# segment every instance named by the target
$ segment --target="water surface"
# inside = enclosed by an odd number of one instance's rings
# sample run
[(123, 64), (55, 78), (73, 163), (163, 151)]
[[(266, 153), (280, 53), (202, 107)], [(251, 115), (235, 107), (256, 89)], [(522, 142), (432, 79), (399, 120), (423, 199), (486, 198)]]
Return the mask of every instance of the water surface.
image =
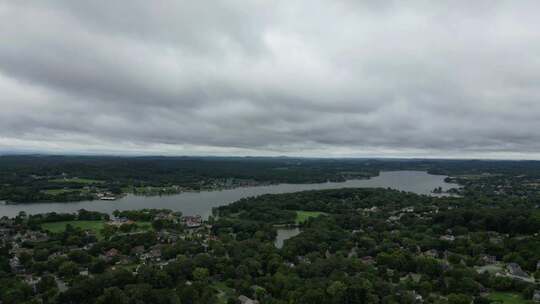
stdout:
[(348, 188), (381, 187), (413, 192), (420, 194), (430, 194), (433, 189), (440, 186), (445, 191), (458, 185), (444, 182), (445, 176), (428, 174), (422, 171), (386, 171), (377, 176), (370, 179), (358, 180), (350, 180), (343, 182), (333, 182), (309, 184), (284, 184), (250, 187), (244, 187), (215, 191), (188, 192), (172, 195), (152, 197), (129, 195), (115, 201), (99, 201), (101, 200), (61, 203), (39, 203), (8, 205), (0, 205), (0, 216), (14, 217), (21, 211), (31, 214), (51, 212), (74, 212), (81, 209), (111, 213), (115, 210), (131, 210), (147, 208), (164, 208), (182, 212), (187, 215), (193, 215), (198, 214), (205, 217), (211, 214), (211, 209), (217, 206), (224, 205), (246, 197), (268, 194), (286, 193), (309, 190)]
[(274, 245), (278, 248), (282, 248), (285, 240), (286, 240), (297, 235), (301, 232), (299, 228), (297, 227), (293, 227), (295, 228), (278, 228), (276, 229), (277, 233), (276, 238)]

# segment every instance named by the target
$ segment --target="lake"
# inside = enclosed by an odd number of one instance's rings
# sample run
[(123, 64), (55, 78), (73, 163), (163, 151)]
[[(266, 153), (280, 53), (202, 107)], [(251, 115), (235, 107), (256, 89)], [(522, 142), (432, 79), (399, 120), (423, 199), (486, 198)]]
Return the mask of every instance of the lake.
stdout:
[(307, 184), (281, 184), (251, 187), (244, 187), (215, 191), (187, 192), (173, 195), (148, 197), (142, 196), (129, 195), (114, 201), (102, 201), (101, 200), (61, 203), (38, 203), (7, 205), (0, 205), (0, 216), (16, 216), (20, 211), (24, 211), (28, 214), (55, 212), (71, 213), (81, 209), (111, 213), (115, 210), (131, 210), (147, 208), (164, 208), (179, 211), (186, 215), (193, 215), (198, 214), (204, 217), (210, 216), (212, 208), (236, 201), (242, 198), (267, 194), (287, 193), (308, 190), (313, 190), (345, 188), (381, 187), (413, 192), (420, 194), (430, 194), (434, 188), (440, 187), (444, 190), (458, 187), (457, 184), (443, 182), (446, 176), (428, 174), (422, 171), (382, 171), (380, 175), (370, 179), (350, 180), (343, 182), (334, 182)]

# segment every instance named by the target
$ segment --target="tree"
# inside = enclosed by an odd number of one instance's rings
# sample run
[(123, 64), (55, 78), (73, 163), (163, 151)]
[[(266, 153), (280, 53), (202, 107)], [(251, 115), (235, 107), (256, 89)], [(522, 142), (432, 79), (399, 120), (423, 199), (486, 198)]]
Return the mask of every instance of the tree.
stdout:
[(328, 287), (326, 291), (331, 297), (333, 302), (336, 303), (341, 303), (345, 292), (347, 288), (346, 284), (340, 281), (333, 281)]
[(47, 275), (46, 275), (41, 278), (41, 279), (37, 284), (37, 291), (40, 293), (44, 293), (52, 289), (57, 287), (57, 285), (56, 281), (53, 276)]
[(193, 271), (193, 276), (195, 280), (203, 282), (208, 278), (209, 274), (208, 268), (198, 267)]
[(448, 304), (470, 304), (472, 300), (471, 297), (468, 296), (463, 294), (450, 294), (448, 297)]
[(89, 271), (92, 273), (103, 273), (105, 270), (107, 266), (107, 264), (104, 260), (97, 258), (99, 259), (95, 259), (94, 262), (91, 263), (89, 267)]
[(112, 287), (110, 288), (106, 288), (104, 291), (102, 295), (97, 298), (95, 303), (100, 304), (107, 304), (111, 303), (118, 304), (127, 304), (129, 300), (129, 299), (124, 292), (120, 289), (116, 287)]
[(66, 261), (68, 262), (63, 262), (59, 267), (58, 272), (60, 276), (67, 277), (73, 276), (78, 274), (79, 273), (79, 269), (77, 264), (71, 261)]

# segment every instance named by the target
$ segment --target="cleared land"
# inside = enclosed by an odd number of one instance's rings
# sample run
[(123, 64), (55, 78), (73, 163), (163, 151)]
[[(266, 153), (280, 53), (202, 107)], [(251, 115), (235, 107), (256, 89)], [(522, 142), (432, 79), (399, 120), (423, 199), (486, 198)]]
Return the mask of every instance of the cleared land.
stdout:
[(299, 224), (300, 224), (306, 221), (308, 218), (317, 217), (326, 213), (322, 212), (314, 211), (296, 211), (297, 214), (296, 219), (296, 223)]

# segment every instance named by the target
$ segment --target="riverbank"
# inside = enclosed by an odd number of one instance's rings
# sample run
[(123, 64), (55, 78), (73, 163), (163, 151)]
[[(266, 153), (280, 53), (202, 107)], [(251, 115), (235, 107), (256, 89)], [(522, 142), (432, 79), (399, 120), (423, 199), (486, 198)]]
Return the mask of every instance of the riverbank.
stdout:
[(8, 216), (15, 216), (21, 211), (31, 214), (53, 212), (75, 212), (80, 209), (92, 210), (111, 214), (115, 210), (132, 210), (148, 208), (170, 209), (174, 211), (180, 211), (186, 215), (200, 214), (204, 217), (211, 215), (211, 209), (243, 198), (268, 194), (287, 193), (310, 190), (346, 188), (357, 188), (376, 187), (389, 188), (421, 194), (429, 195), (433, 189), (440, 186), (445, 190), (459, 186), (455, 184), (447, 183), (444, 180), (446, 176), (428, 174), (422, 171), (382, 171), (378, 176), (368, 179), (349, 180), (342, 182), (332, 182), (301, 184), (282, 184), (236, 188), (223, 190), (192, 192), (184, 192), (179, 194), (162, 196), (137, 196), (129, 193), (124, 197), (114, 201), (102, 201), (98, 200), (86, 201), (64, 202), (28, 203), (12, 205), (0, 205), (0, 214)]

